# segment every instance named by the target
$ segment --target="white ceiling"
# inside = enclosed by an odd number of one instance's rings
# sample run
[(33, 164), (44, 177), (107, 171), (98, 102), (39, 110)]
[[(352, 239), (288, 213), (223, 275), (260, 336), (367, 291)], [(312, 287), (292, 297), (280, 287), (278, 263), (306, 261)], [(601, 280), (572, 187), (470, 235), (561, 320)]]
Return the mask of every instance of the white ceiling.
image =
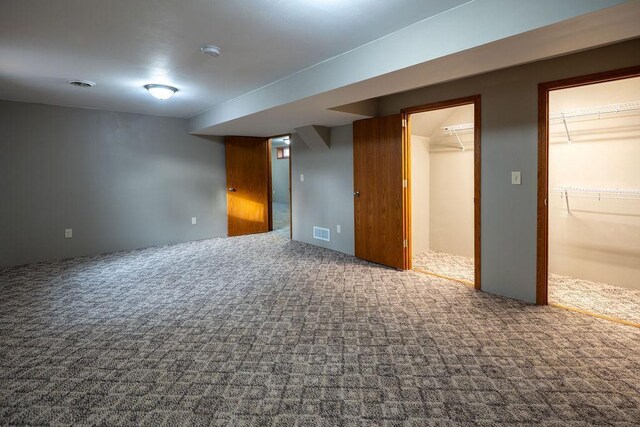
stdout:
[[(452, 123), (451, 120), (455, 113), (467, 106), (462, 106), (460, 107), (452, 107), (413, 114), (410, 115), (411, 131), (412, 135), (416, 135), (430, 138), (434, 137), (441, 127), (458, 123)], [(473, 119), (473, 105), (469, 105), (471, 112), (471, 116)]]
[(442, 127), (469, 123), (473, 123), (474, 119), (474, 104), (468, 104), (455, 107), (451, 107), (414, 114), (410, 115), (411, 125), (411, 130), (412, 134), (436, 139), (443, 135)]
[(550, 91), (549, 102), (550, 114), (566, 111), (585, 109), (600, 106), (631, 102), (640, 102), (640, 77), (626, 79), (559, 90)]
[(200, 134), (265, 136), (283, 133), (304, 125), (338, 126), (371, 115), (370, 111), (338, 112), (334, 107), (482, 73), (633, 38), (640, 36), (640, 1), (615, 0), (542, 0), (475, 0), (400, 30), (263, 87), (220, 104), (190, 119), (188, 126), (190, 132)]
[[(0, 99), (183, 117), (190, 117), (221, 103), (256, 89), (429, 17), (468, 2), (465, 0), (204, 0), (1, 0), (0, 8)], [(160, 102), (148, 95), (141, 86), (148, 83), (161, 83), (176, 86), (180, 90), (171, 100)], [(218, 45), (222, 50), (220, 58), (211, 58), (201, 54), (199, 48), (206, 43)], [(85, 79), (95, 81), (98, 87), (90, 89), (75, 88), (66, 84), (66, 79)]]
[(282, 134), (304, 125), (338, 126), (372, 115), (367, 101), (361, 112), (349, 108), (350, 113), (335, 111), (334, 107), (422, 87), (621, 41), (640, 37), (640, 1), (610, 0), (543, 0), (545, 7), (529, 0), (476, 0), (416, 24), (274, 83), (221, 104), (189, 120), (189, 131), (196, 134), (265, 136)]
[[(429, 150), (449, 149), (460, 150), (460, 143), (457, 137), (446, 132), (441, 128), (448, 126), (466, 124), (474, 122), (474, 104), (468, 104), (466, 105), (446, 108), (424, 112), (411, 114), (409, 119), (410, 123), (411, 134), (426, 137), (428, 138), (428, 142)], [(466, 149), (473, 149), (474, 134), (472, 130), (467, 131), (463, 130), (458, 135), (463, 145), (464, 143)]]

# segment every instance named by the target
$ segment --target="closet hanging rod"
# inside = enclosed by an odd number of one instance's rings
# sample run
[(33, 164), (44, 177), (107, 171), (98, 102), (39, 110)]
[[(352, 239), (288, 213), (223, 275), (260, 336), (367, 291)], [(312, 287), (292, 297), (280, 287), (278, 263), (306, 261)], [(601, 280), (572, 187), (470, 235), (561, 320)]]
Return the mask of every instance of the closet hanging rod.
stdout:
[(610, 114), (633, 111), (640, 111), (640, 101), (633, 101), (629, 102), (597, 106), (581, 109), (551, 113), (549, 116), (550, 120), (563, 120), (577, 117), (594, 116), (599, 116), (603, 114)]

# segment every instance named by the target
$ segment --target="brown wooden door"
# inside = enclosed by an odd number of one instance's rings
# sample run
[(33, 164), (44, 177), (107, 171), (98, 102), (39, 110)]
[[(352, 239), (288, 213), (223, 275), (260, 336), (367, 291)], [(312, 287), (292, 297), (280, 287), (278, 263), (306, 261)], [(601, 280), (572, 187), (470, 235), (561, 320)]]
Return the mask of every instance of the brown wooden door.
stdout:
[(226, 158), (228, 236), (235, 236), (265, 232), (271, 230), (271, 191), (270, 144), (267, 138), (231, 136), (225, 138)]
[(405, 172), (402, 120), (401, 115), (389, 116), (356, 121), (353, 127), (355, 238), (355, 253), (357, 257), (377, 263), (400, 269), (406, 268), (404, 241), (404, 220), (405, 214), (403, 181)]

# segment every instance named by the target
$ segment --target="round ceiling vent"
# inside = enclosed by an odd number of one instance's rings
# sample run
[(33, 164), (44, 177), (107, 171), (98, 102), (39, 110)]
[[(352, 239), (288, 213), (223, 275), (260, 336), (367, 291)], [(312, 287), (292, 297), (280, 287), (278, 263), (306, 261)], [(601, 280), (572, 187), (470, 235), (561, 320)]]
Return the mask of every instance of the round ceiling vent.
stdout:
[(96, 86), (96, 83), (91, 81), (85, 80), (68, 80), (67, 82), (71, 85), (77, 87), (86, 88), (90, 88)]

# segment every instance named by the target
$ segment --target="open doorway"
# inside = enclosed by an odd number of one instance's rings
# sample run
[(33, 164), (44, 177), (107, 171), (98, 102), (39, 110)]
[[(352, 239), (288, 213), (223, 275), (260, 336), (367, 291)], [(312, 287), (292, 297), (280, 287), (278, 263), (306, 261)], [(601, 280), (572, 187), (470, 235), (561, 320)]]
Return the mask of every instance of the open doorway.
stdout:
[(615, 78), (594, 76), (580, 83), (546, 87), (547, 108), (545, 142), (548, 155), (546, 167), (546, 233), (547, 247), (546, 282), (548, 303), (640, 325), (640, 167), (640, 77), (623, 73)]
[(272, 229), (290, 237), (291, 213), (290, 176), (290, 157), (291, 153), (290, 144), (290, 135), (272, 137), (270, 140), (271, 152), (271, 165), (272, 219)]
[(408, 147), (410, 151), (410, 184), (409, 188), (411, 212), (410, 219), (410, 249), (413, 270), (456, 280), (480, 289), (480, 207), (479, 203), (480, 179), (480, 162), (479, 97), (473, 97), (414, 108), (408, 114)]
[(290, 179), (290, 134), (271, 138), (263, 137), (231, 136), (225, 137), (225, 153), (227, 196), (227, 214), (228, 236), (236, 236), (275, 231), (291, 238)]

